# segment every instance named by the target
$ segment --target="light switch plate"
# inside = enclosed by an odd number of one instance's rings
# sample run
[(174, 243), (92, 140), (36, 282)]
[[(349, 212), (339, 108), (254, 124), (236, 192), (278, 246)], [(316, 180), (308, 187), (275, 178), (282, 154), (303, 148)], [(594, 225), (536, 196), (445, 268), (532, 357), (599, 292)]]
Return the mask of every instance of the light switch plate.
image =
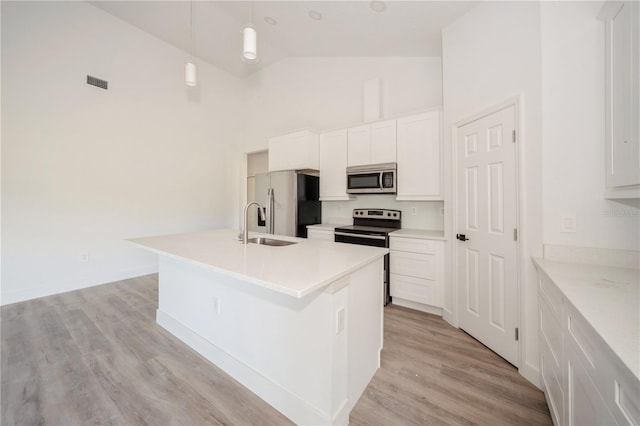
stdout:
[(575, 233), (576, 231), (576, 217), (574, 216), (563, 216), (561, 219), (561, 232), (564, 233)]

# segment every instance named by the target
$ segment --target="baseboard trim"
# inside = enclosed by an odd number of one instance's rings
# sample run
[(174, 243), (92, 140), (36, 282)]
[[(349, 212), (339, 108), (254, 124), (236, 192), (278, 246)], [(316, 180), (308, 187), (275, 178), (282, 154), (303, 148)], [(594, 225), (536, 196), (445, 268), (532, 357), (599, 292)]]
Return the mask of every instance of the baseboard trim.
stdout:
[(520, 375), (522, 376), (531, 383), (539, 389), (543, 390), (542, 386), (540, 382), (540, 377), (539, 368), (530, 364), (526, 362), (519, 370)]
[[(156, 322), (172, 334), (232, 377), (248, 389), (284, 415), (297, 424), (337, 424), (331, 421), (344, 421), (344, 412), (338, 411), (335, 420), (263, 375), (190, 329), (168, 314), (158, 309), (156, 313)], [(348, 412), (346, 418), (348, 423)], [(343, 406), (347, 406), (346, 401)]]
[(391, 303), (400, 306), (409, 308), (436, 315), (443, 316), (443, 310), (444, 309), (428, 305), (407, 300), (395, 297), (394, 296)]
[(126, 269), (79, 280), (67, 282), (61, 282), (54, 286), (48, 285), (49, 286), (39, 285), (26, 289), (8, 293), (1, 296), (0, 305), (3, 306), (20, 302), (68, 292), (122, 280), (158, 272), (158, 263), (151, 265), (144, 265), (139, 267)]

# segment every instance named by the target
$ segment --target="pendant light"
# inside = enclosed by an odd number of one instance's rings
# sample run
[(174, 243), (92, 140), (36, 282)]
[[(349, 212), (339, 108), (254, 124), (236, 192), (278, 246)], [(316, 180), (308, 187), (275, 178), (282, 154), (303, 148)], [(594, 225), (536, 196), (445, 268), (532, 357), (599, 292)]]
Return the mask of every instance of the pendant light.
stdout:
[(190, 87), (195, 87), (197, 84), (197, 79), (196, 66), (194, 62), (192, 57), (193, 49), (193, 0), (190, 0), (190, 32), (189, 41), (190, 45), (189, 50), (189, 60), (185, 64), (185, 84)]
[(257, 61), (257, 34), (255, 29), (253, 26), (252, 16), (253, 2), (250, 2), (250, 16), (249, 23), (243, 29), (243, 51), (242, 55), (245, 60), (249, 62), (253, 62)]

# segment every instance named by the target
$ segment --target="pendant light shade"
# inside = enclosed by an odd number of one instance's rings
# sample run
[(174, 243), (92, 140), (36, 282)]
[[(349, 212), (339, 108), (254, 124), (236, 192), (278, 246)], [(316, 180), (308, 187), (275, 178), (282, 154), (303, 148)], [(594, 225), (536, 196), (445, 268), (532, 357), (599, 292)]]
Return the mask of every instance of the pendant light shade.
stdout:
[(248, 60), (252, 61), (257, 59), (257, 34), (255, 29), (251, 26), (246, 26), (243, 30), (243, 57)]
[(186, 62), (185, 65), (185, 82), (187, 86), (194, 87), (197, 85), (197, 78), (196, 65), (192, 62)]

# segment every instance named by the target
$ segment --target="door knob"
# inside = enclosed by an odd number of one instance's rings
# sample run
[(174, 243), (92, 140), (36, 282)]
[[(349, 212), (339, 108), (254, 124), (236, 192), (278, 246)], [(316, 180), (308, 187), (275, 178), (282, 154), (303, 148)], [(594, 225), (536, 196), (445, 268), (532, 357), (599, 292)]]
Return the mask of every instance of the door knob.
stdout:
[(465, 241), (469, 240), (466, 236), (465, 234), (456, 234), (456, 239), (457, 239), (461, 241)]

